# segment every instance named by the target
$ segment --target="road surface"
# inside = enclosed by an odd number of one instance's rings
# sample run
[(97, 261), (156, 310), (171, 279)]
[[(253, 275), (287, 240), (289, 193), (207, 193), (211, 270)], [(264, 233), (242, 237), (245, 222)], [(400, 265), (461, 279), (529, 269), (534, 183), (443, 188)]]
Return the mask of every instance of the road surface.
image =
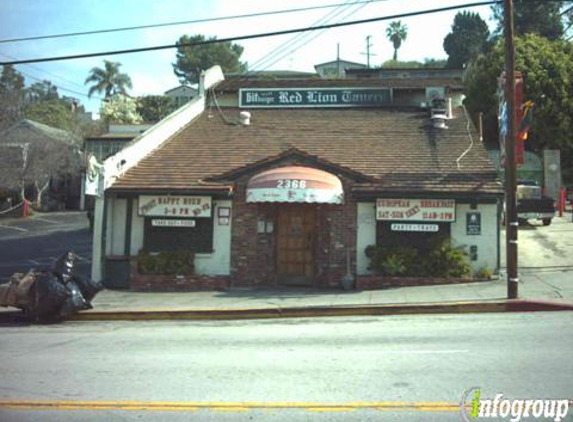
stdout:
[[(81, 322), (41, 326), (0, 326), (0, 421), (72, 421), (129, 420), (218, 421), (222, 420), (317, 421), (460, 421), (459, 403), (464, 392), (473, 387), (481, 387), (483, 397), (492, 397), (499, 393), (512, 398), (573, 398), (573, 363), (569, 355), (573, 347), (573, 312), (493, 314), (440, 316), (432, 315), (350, 318), (300, 319), (275, 321), (91, 323)], [(46, 403), (64, 406), (45, 410)]]

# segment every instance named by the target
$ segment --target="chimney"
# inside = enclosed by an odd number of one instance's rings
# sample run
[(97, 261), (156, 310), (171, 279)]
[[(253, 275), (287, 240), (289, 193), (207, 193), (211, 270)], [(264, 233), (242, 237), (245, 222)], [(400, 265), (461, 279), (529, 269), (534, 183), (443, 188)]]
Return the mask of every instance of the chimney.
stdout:
[(241, 111), (239, 114), (239, 121), (241, 125), (246, 126), (250, 125), (250, 123), (251, 113), (247, 111)]
[(449, 128), (446, 125), (446, 120), (448, 120), (448, 116), (444, 114), (433, 114), (431, 117), (432, 124), (434, 128), (441, 129), (445, 129)]
[(452, 119), (453, 117), (452, 102), (452, 98), (450, 97), (448, 98), (447, 99), (447, 117), (448, 119)]

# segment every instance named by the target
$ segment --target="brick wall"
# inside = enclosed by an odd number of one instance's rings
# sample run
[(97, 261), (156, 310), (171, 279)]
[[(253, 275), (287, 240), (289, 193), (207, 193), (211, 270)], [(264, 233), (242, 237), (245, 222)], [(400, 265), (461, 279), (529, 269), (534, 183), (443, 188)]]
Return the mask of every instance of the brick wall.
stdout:
[(155, 275), (139, 274), (137, 271), (136, 257), (130, 261), (130, 281), (131, 289), (135, 291), (208, 291), (224, 289), (228, 287), (230, 279), (229, 276), (208, 276), (197, 274), (186, 276), (162, 275)]
[[(231, 244), (231, 272), (232, 286), (272, 286), (277, 284), (276, 261), (276, 244), (278, 209), (285, 204), (275, 203), (246, 204), (246, 186), (251, 175), (246, 175), (235, 182)], [(357, 206), (350, 194), (351, 181), (342, 178), (346, 202), (342, 205), (321, 204), (311, 205), (316, 207), (315, 250), (315, 285), (322, 287), (339, 287), (341, 278), (346, 274), (346, 249), (349, 249), (351, 264), (351, 274), (355, 274), (356, 224)], [(297, 159), (287, 159), (267, 168), (271, 168), (294, 165), (314, 166), (298, 157)], [(273, 233), (258, 233), (258, 223), (259, 219), (273, 222)]]

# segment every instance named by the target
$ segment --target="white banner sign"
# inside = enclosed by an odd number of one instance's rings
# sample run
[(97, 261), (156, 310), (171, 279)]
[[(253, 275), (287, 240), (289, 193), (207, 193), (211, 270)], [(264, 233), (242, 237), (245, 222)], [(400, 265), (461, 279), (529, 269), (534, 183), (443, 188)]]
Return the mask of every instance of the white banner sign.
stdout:
[(438, 232), (440, 227), (436, 224), (425, 224), (405, 223), (407, 224), (401, 223), (391, 223), (391, 231), (418, 232)]
[(195, 227), (197, 221), (188, 219), (176, 219), (178, 220), (170, 219), (152, 219), (152, 226), (155, 227)]
[(211, 197), (194, 196), (143, 195), (139, 197), (139, 203), (138, 212), (140, 216), (146, 216), (190, 218), (211, 217)]
[(385, 199), (377, 199), (376, 214), (377, 220), (390, 221), (415, 221), (450, 222), (455, 221), (455, 200), (443, 199)]

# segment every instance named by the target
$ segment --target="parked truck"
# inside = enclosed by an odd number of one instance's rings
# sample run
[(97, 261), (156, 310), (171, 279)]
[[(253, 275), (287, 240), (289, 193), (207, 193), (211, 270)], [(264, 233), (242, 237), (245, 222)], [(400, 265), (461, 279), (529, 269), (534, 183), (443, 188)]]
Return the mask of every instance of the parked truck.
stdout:
[[(554, 199), (543, 195), (542, 188), (533, 180), (518, 180), (516, 191), (516, 204), (518, 221), (520, 225), (524, 224), (529, 220), (533, 219), (537, 220), (541, 220), (544, 226), (550, 225), (555, 215), (556, 208)], [(505, 221), (505, 203), (502, 218), (503, 224)]]

